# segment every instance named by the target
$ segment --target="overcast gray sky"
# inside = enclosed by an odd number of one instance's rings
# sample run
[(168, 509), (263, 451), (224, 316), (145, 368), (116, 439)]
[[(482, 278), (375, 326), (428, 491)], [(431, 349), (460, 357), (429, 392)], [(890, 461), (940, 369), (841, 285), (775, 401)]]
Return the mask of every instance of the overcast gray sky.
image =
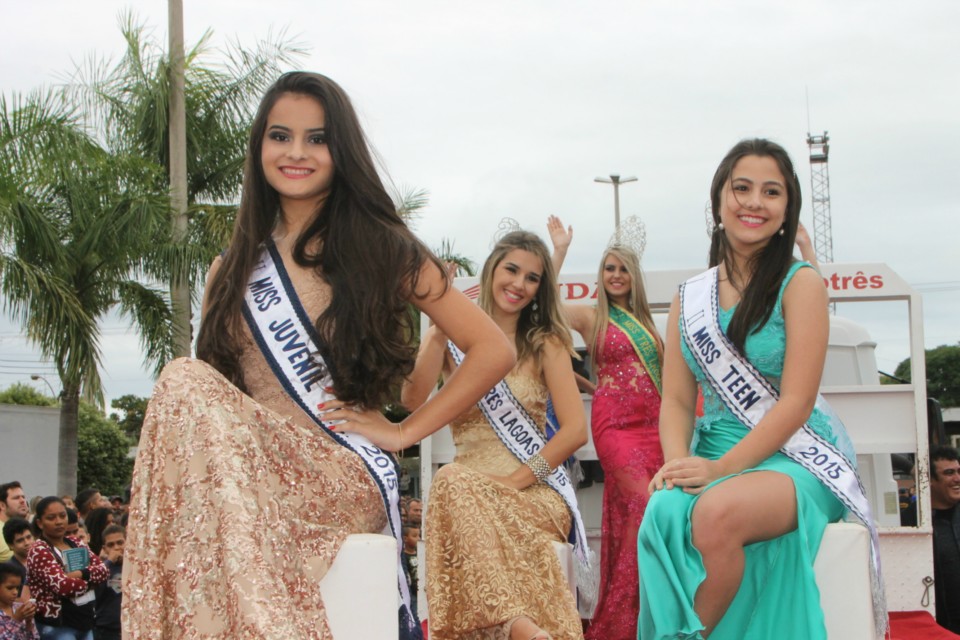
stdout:
[[(193, 44), (206, 29), (214, 29), (214, 45), (235, 38), (246, 44), (283, 29), (310, 48), (301, 66), (333, 77), (349, 92), (393, 182), (430, 190), (430, 206), (414, 227), (431, 247), (450, 237), (458, 251), (482, 262), (499, 218), (508, 215), (543, 235), (546, 216), (554, 213), (575, 226), (575, 240), (564, 271), (593, 272), (613, 227), (612, 188), (592, 182), (595, 176), (614, 173), (639, 177), (621, 190), (622, 215), (639, 215), (646, 224), (648, 241), (643, 263), (645, 270), (704, 266), (707, 247), (703, 211), (713, 170), (727, 149), (742, 137), (765, 136), (780, 142), (792, 153), (804, 191), (803, 222), (812, 226), (806, 133), (828, 131), (835, 262), (886, 262), (923, 293), (927, 347), (960, 342), (960, 267), (956, 187), (960, 162), (959, 4), (953, 0), (906, 3), (885, 0), (729, 1), (694, 0), (621, 1), (515, 0), (466, 3), (434, 0), (329, 2), (184, 0), (186, 39)], [(91, 53), (118, 56), (122, 48), (117, 16), (129, 6), (166, 41), (167, 3), (163, 0), (25, 3), (3, 0), (0, 33), (0, 87), (5, 95), (55, 83)], [(141, 368), (137, 342), (120, 320), (109, 320), (103, 340), (107, 397), (150, 393), (153, 378)], [(907, 355), (905, 312), (893, 305), (858, 314), (878, 343), (878, 367), (889, 372)], [(23, 341), (15, 324), (0, 321), (0, 387), (49, 371)]]

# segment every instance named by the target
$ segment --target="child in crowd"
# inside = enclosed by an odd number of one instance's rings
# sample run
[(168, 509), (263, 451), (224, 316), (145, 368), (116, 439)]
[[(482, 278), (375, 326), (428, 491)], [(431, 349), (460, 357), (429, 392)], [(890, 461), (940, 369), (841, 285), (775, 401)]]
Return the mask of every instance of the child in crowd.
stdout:
[(39, 636), (33, 619), (36, 612), (36, 604), (32, 601), (22, 602), (18, 600), (23, 581), (23, 574), (19, 566), (9, 563), (0, 563), (0, 640), (38, 640)]

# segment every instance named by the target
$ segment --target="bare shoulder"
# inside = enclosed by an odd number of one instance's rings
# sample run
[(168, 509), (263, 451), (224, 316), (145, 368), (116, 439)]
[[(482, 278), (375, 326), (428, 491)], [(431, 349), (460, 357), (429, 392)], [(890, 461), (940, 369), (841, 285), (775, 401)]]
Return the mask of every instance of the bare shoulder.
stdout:
[(560, 336), (555, 334), (551, 334), (544, 337), (540, 350), (542, 361), (547, 362), (564, 361), (569, 363), (571, 356), (571, 352), (567, 342)]
[(441, 296), (453, 287), (447, 281), (445, 274), (441, 270), (433, 261), (428, 259), (421, 264), (414, 293), (415, 297), (420, 298), (424, 298), (431, 297), (435, 299)]
[(214, 258), (208, 270), (205, 281), (205, 285), (209, 286), (213, 279), (216, 275), (221, 267), (223, 263), (222, 257), (219, 255)]
[(822, 277), (815, 269), (803, 267), (797, 270), (786, 286), (783, 297), (785, 305), (795, 301), (804, 303), (821, 300), (826, 304), (828, 295)]

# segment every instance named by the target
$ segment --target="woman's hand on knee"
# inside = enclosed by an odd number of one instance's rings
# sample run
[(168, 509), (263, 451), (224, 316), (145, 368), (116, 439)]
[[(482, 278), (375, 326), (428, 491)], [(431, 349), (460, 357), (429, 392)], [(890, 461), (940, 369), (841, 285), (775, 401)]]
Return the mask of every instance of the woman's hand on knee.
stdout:
[(717, 461), (695, 456), (690, 456), (673, 460), (665, 464), (658, 473), (663, 475), (664, 480), (672, 486), (680, 486), (685, 493), (698, 494), (712, 482), (726, 475), (721, 464)]
[(669, 463), (666, 463), (655, 473), (648, 486), (648, 493), (651, 495), (659, 490), (667, 489), (671, 489), (675, 486), (672, 481), (666, 479), (664, 473), (665, 469)]
[(323, 420), (337, 423), (329, 427), (336, 432), (357, 433), (366, 437), (376, 446), (386, 451), (395, 452), (416, 443), (403, 441), (401, 424), (391, 422), (384, 417), (380, 411), (374, 410), (362, 410), (351, 405), (347, 405), (339, 400), (333, 400), (317, 407), (321, 410)]

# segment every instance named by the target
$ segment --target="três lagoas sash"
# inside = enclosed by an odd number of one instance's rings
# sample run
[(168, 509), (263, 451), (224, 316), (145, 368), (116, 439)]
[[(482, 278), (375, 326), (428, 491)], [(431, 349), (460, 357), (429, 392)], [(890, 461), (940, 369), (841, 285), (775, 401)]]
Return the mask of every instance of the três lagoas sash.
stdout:
[(399, 507), (399, 472), (393, 456), (377, 447), (361, 434), (331, 431), (318, 410), (318, 405), (336, 399), (326, 388), (332, 387), (332, 380), (320, 349), (321, 341), (312, 322), (300, 302), (273, 241), (268, 241), (247, 285), (243, 309), (243, 315), (263, 355), (286, 392), (333, 440), (358, 455), (363, 461), (380, 490), (389, 523), (383, 533), (394, 536), (397, 541), (397, 568), (399, 600), (400, 640), (422, 640), (422, 629), (411, 607), (410, 594), (401, 563), (402, 540)]
[[(506, 448), (519, 460), (524, 463), (546, 445), (546, 439), (533, 419), (512, 392), (504, 379), (482, 397), (477, 404), (483, 415)], [(575, 488), (564, 468), (561, 464), (543, 481), (561, 496), (571, 514), (572, 525), (568, 540), (573, 545), (575, 554), (582, 568), (589, 568), (590, 561), (585, 530), (578, 506)], [(464, 360), (464, 353), (448, 340), (448, 348), (457, 367)]]

